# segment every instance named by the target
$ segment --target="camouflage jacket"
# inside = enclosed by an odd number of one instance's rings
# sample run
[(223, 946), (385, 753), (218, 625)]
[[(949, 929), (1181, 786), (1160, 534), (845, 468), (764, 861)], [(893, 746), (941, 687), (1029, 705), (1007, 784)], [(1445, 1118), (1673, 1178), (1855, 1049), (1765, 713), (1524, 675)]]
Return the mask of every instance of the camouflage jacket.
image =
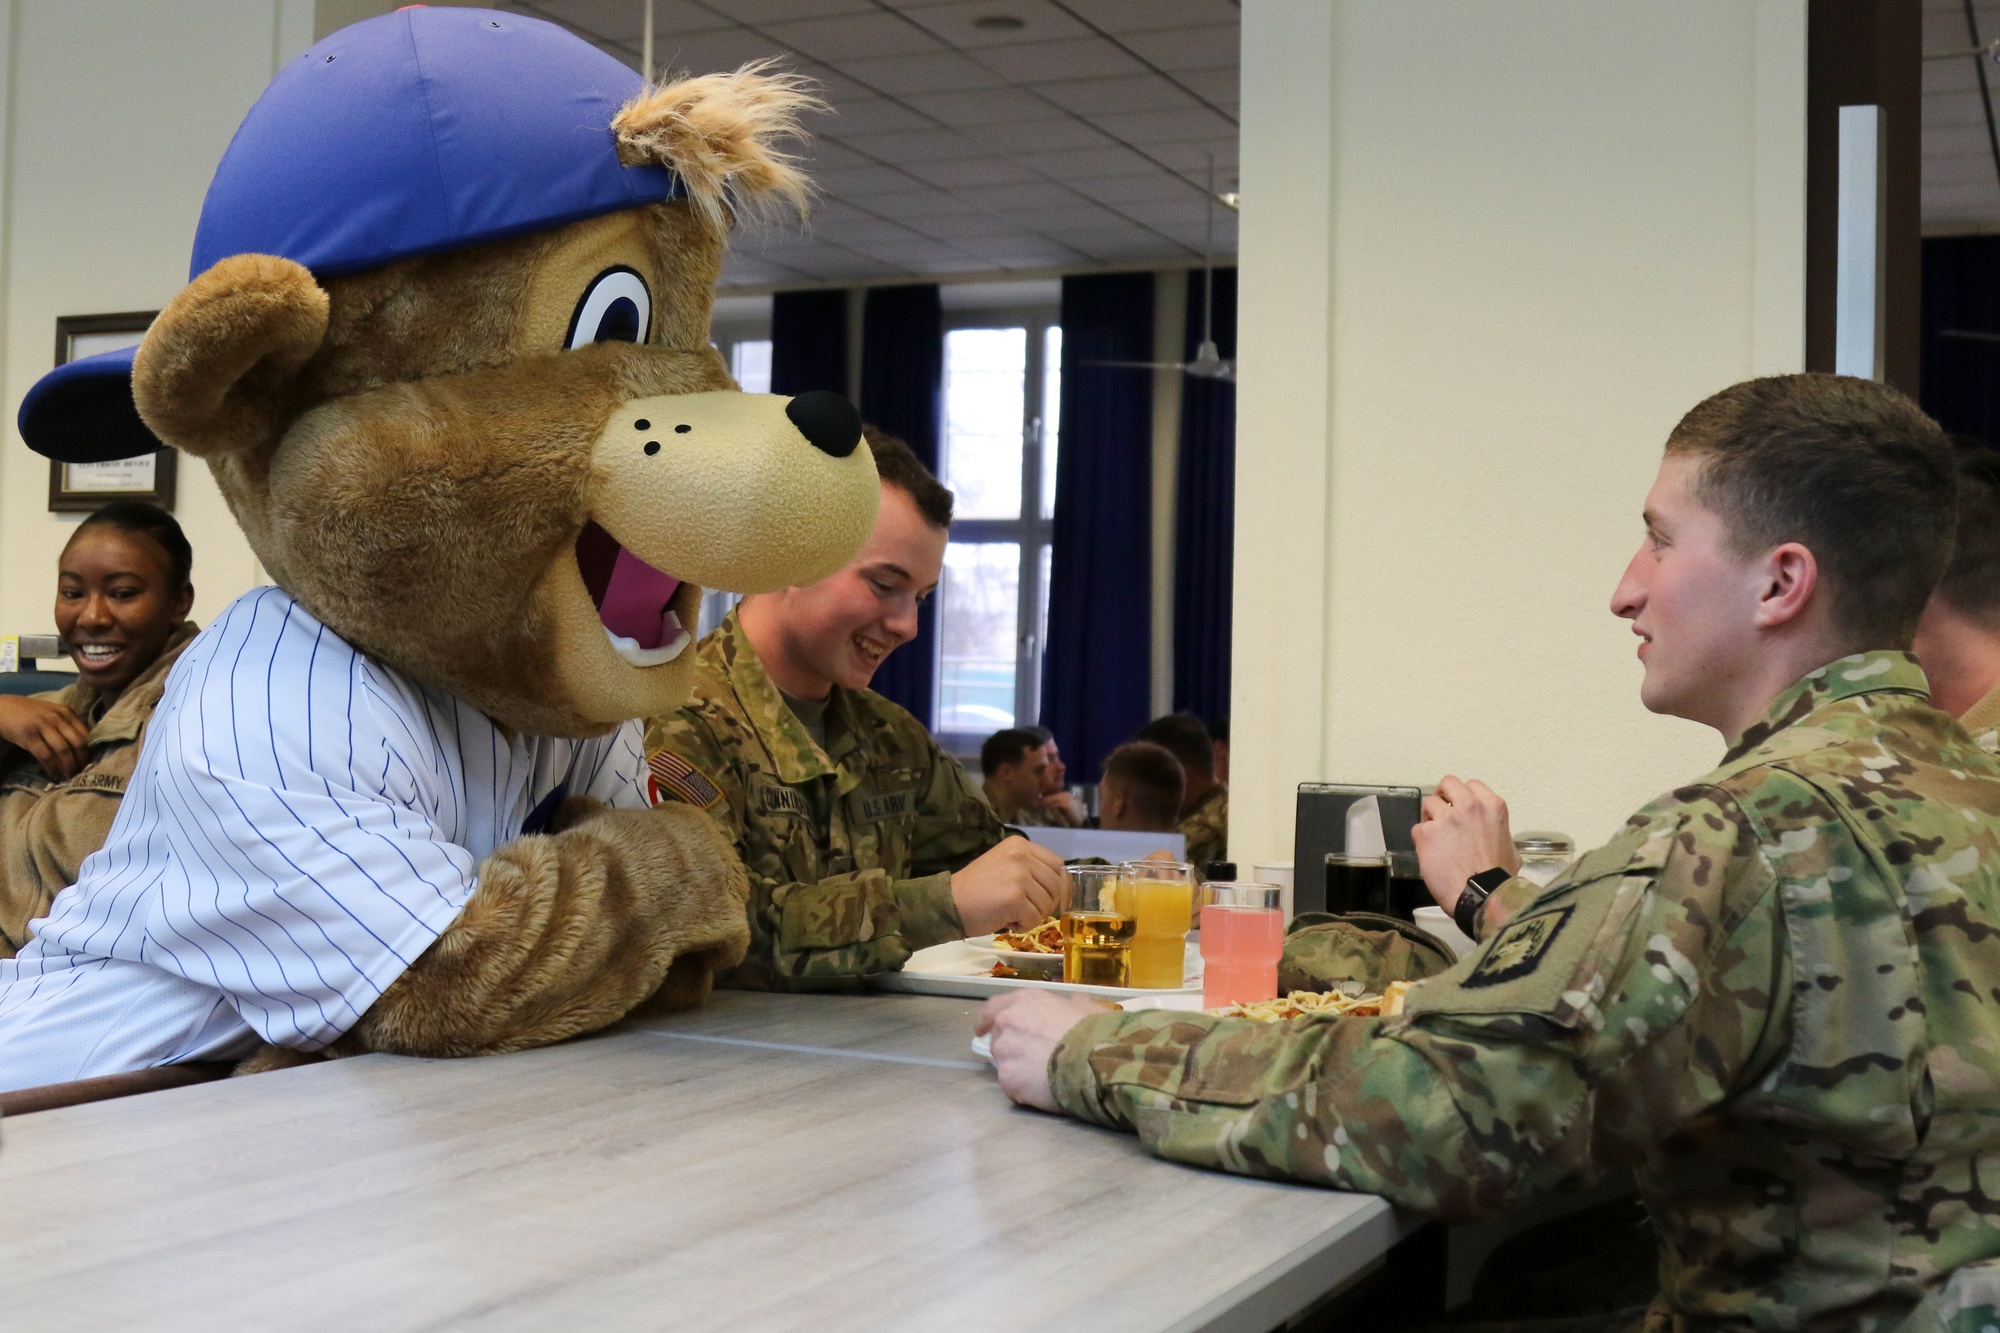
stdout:
[(1228, 796), (1226, 784), (1218, 783), (1178, 822), (1178, 831), (1187, 839), (1184, 860), (1200, 868), (1212, 862), (1226, 860), (1227, 850)]
[(2000, 686), (1996, 686), (1959, 719), (1962, 727), (1981, 748), (1991, 753), (2000, 753)]
[(107, 706), (95, 690), (81, 682), (33, 697), (67, 706), (89, 725), (90, 762), (66, 781), (53, 781), (27, 751), (0, 740), (0, 958), (12, 957), (28, 939), (27, 922), (46, 915), (57, 892), (75, 882), (82, 861), (104, 844), (137, 763), (145, 730), (161, 697), (169, 670), (198, 627), (190, 620), (173, 630), (161, 655)]
[(913, 951), (964, 934), (950, 891), (949, 875), (999, 842), (1003, 830), (961, 768), (907, 711), (872, 691), (835, 688), (826, 715), (827, 748), (821, 749), (785, 704), (732, 613), (700, 643), (694, 695), (684, 708), (649, 724), (646, 747), (660, 798), (682, 800), (708, 809), (734, 843), (750, 873), (751, 950), (742, 965), (718, 978), (719, 984), (758, 989), (859, 989), (868, 975), (898, 969)]
[(1649, 1325), (1780, 1329), (1978, 1326), (2000, 1271), (1974, 1268), (2000, 1253), (2000, 764), (1929, 703), (1925, 678), (1907, 653), (1874, 652), (1838, 660), (1787, 689), (1707, 777), (1660, 798), (1545, 890), (1518, 878), (1500, 889), (1519, 910), (1451, 969), (1413, 986), (1401, 1017), (1257, 1023), (1145, 1012), (1089, 1018), (1063, 1039), (1049, 1066), (1057, 1098), (1072, 1115), (1136, 1131), (1165, 1156), (1249, 1174), (1296, 1178), (1381, 1194), (1400, 1205), (1457, 1219), (1500, 1212), (1618, 1165), (1633, 1167), (1661, 1244), (1661, 1292)]

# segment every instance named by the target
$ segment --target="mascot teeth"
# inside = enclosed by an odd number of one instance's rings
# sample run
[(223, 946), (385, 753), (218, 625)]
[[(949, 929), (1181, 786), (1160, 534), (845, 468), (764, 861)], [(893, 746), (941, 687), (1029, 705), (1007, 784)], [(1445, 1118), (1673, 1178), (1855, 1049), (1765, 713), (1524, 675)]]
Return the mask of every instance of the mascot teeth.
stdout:
[(676, 658), (692, 639), (692, 635), (682, 626), (677, 615), (671, 611), (665, 611), (662, 617), (662, 644), (657, 648), (643, 649), (636, 640), (617, 634), (606, 626), (605, 633), (614, 650), (621, 659), (632, 666), (644, 668), (662, 665)]

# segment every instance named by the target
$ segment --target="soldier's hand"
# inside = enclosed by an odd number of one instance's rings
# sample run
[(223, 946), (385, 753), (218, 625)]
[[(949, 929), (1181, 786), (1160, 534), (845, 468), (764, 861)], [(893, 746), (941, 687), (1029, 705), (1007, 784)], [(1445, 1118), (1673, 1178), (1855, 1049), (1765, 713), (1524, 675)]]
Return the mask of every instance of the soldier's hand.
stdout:
[(1411, 830), (1423, 877), (1436, 902), (1450, 914), (1467, 880), (1473, 875), (1499, 866), (1517, 872), (1521, 862), (1512, 842), (1506, 803), (1485, 784), (1446, 775), (1422, 805), (1422, 820)]
[(0, 737), (26, 750), (53, 780), (65, 781), (81, 770), (89, 761), (88, 727), (76, 713), (60, 704), (25, 696), (0, 695)]
[(1012, 927), (1030, 927), (1063, 910), (1069, 894), (1068, 878), (1061, 858), (1050, 850), (1021, 837), (1009, 837), (950, 877), (951, 892), (967, 935), (978, 935)]
[(1042, 797), (1038, 803), (1038, 808), (1045, 812), (1051, 813), (1064, 820), (1072, 827), (1080, 827), (1083, 822), (1082, 813), (1072, 793), (1065, 789)]
[(991, 1050), (1002, 1090), (1016, 1102), (1046, 1111), (1058, 1111), (1048, 1078), (1049, 1059), (1062, 1037), (1078, 1022), (1111, 1007), (1089, 999), (1018, 990), (989, 1001), (981, 1008), (975, 1031), (979, 1034), (992, 1033)]

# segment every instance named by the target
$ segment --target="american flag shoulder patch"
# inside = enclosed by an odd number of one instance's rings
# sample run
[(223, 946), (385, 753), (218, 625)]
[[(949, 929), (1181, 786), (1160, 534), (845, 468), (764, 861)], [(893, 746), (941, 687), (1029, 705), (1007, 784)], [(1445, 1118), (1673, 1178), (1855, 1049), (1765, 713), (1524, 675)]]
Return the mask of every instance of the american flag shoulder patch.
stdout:
[(703, 774), (676, 754), (664, 749), (652, 755), (648, 763), (652, 799), (657, 806), (667, 796), (704, 810), (721, 800), (721, 791)]

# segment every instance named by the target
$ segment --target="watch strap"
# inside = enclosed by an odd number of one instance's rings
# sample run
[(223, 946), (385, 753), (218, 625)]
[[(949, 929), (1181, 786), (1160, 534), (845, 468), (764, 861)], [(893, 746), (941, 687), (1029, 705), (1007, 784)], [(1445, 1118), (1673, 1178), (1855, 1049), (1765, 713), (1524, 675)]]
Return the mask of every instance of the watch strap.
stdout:
[(1490, 895), (1512, 877), (1512, 873), (1501, 867), (1494, 867), (1470, 876), (1454, 906), (1453, 919), (1458, 928), (1469, 937), (1477, 939), (1475, 927), (1479, 910)]

